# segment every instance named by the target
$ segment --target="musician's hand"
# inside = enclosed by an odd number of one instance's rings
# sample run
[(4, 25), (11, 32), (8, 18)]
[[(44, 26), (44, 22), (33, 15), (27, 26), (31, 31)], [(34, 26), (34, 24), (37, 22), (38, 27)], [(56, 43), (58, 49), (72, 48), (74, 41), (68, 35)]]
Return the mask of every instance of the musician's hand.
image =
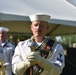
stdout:
[(27, 59), (29, 59), (27, 60), (34, 64), (37, 62), (38, 63), (40, 63), (42, 58), (38, 52), (32, 52), (28, 55)]

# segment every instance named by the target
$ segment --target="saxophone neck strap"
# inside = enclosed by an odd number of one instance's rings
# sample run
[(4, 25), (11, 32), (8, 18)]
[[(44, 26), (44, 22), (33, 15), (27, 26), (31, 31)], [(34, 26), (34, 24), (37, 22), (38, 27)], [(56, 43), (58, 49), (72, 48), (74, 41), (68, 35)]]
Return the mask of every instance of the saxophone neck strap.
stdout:
[(54, 40), (47, 38), (43, 41), (43, 43), (34, 51), (39, 51), (40, 55), (45, 58), (47, 58), (49, 54), (49, 51), (53, 52), (57, 44), (58, 43)]
[(49, 38), (46, 38), (42, 43), (36, 50), (38, 49), (39, 50), (44, 50), (49, 51), (54, 50), (57, 44), (58, 43), (54, 40)]

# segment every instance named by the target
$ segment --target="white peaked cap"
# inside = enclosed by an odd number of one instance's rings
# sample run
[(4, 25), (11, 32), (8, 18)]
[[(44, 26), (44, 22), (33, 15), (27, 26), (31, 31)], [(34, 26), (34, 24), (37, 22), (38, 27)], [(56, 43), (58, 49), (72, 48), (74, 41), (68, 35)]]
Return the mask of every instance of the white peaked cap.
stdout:
[(49, 21), (51, 16), (49, 15), (47, 15), (42, 13), (39, 13), (31, 15), (29, 17), (31, 21), (31, 22), (36, 20), (48, 22)]
[(4, 27), (0, 27), (0, 31), (3, 31), (8, 32), (10, 30), (8, 28)]

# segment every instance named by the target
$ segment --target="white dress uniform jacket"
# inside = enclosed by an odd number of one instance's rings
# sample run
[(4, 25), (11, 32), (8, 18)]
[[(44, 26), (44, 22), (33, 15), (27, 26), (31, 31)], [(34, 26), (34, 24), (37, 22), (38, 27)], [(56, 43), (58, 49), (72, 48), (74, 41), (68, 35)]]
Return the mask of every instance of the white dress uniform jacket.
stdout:
[(3, 74), (8, 75), (12, 75), (12, 68), (11, 67), (12, 63), (11, 65), (12, 59), (12, 57), (14, 53), (15, 46), (9, 42), (7, 41), (1, 46), (0, 47), (0, 51), (3, 57), (0, 59), (4, 62), (3, 67), (4, 65), (4, 71), (5, 73)]
[[(18, 44), (15, 49), (15, 51), (12, 61), (12, 68), (13, 72), (17, 75), (27, 75), (23, 73), (20, 72), (22, 71), (17, 70), (17, 64), (26, 60), (26, 58), (31, 51), (30, 47), (28, 47), (28, 42), (30, 42), (30, 39), (23, 41), (19, 43)], [(63, 47), (59, 44), (57, 44), (53, 52), (52, 56), (51, 56), (47, 59), (51, 61), (49, 62), (51, 62), (55, 65), (54, 66), (51, 71), (50, 69), (50, 72), (47, 72), (44, 68), (44, 71), (39, 75), (59, 75), (57, 73), (53, 74), (54, 71), (55, 73), (54, 68), (57, 67), (58, 67), (59, 72), (62, 73), (62, 71), (65, 65), (64, 58), (64, 54)], [(26, 66), (21, 67), (24, 68), (28, 66)], [(42, 65), (44, 63), (43, 61)], [(46, 63), (45, 67), (47, 65)], [(37, 44), (38, 46), (38, 43)]]

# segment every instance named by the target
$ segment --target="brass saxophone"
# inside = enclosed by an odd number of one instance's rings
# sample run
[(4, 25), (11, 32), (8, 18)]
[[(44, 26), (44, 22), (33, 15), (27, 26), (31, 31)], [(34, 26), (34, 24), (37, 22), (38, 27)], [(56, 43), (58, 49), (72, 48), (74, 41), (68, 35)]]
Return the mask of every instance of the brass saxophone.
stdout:
[(5, 75), (4, 70), (3, 64), (4, 64), (3, 56), (0, 52), (0, 75)]
[[(32, 51), (36, 51), (35, 50), (37, 47), (37, 45), (35, 41), (34, 37), (31, 37), (31, 39), (28, 43), (28, 45), (31, 49)], [(30, 67), (29, 67), (25, 73), (27, 74), (25, 75), (34, 75), (33, 65)]]
[[(30, 47), (32, 51), (35, 51), (36, 47), (37, 49), (36, 43), (34, 37), (32, 37), (31, 40), (32, 41)], [(33, 64), (30, 68), (30, 75), (34, 75), (33, 72)]]
[(3, 68), (4, 61), (2, 60), (0, 60), (0, 75), (5, 75), (4, 70), (4, 66)]
[[(25, 75), (39, 75), (43, 69), (44, 68), (41, 68), (37, 62), (36, 63), (28, 68), (25, 73), (27, 74)], [(38, 51), (38, 46), (36, 42), (35, 41), (34, 37), (33, 36), (28, 44), (28, 46), (32, 49), (30, 50), (40, 53), (39, 49)]]

